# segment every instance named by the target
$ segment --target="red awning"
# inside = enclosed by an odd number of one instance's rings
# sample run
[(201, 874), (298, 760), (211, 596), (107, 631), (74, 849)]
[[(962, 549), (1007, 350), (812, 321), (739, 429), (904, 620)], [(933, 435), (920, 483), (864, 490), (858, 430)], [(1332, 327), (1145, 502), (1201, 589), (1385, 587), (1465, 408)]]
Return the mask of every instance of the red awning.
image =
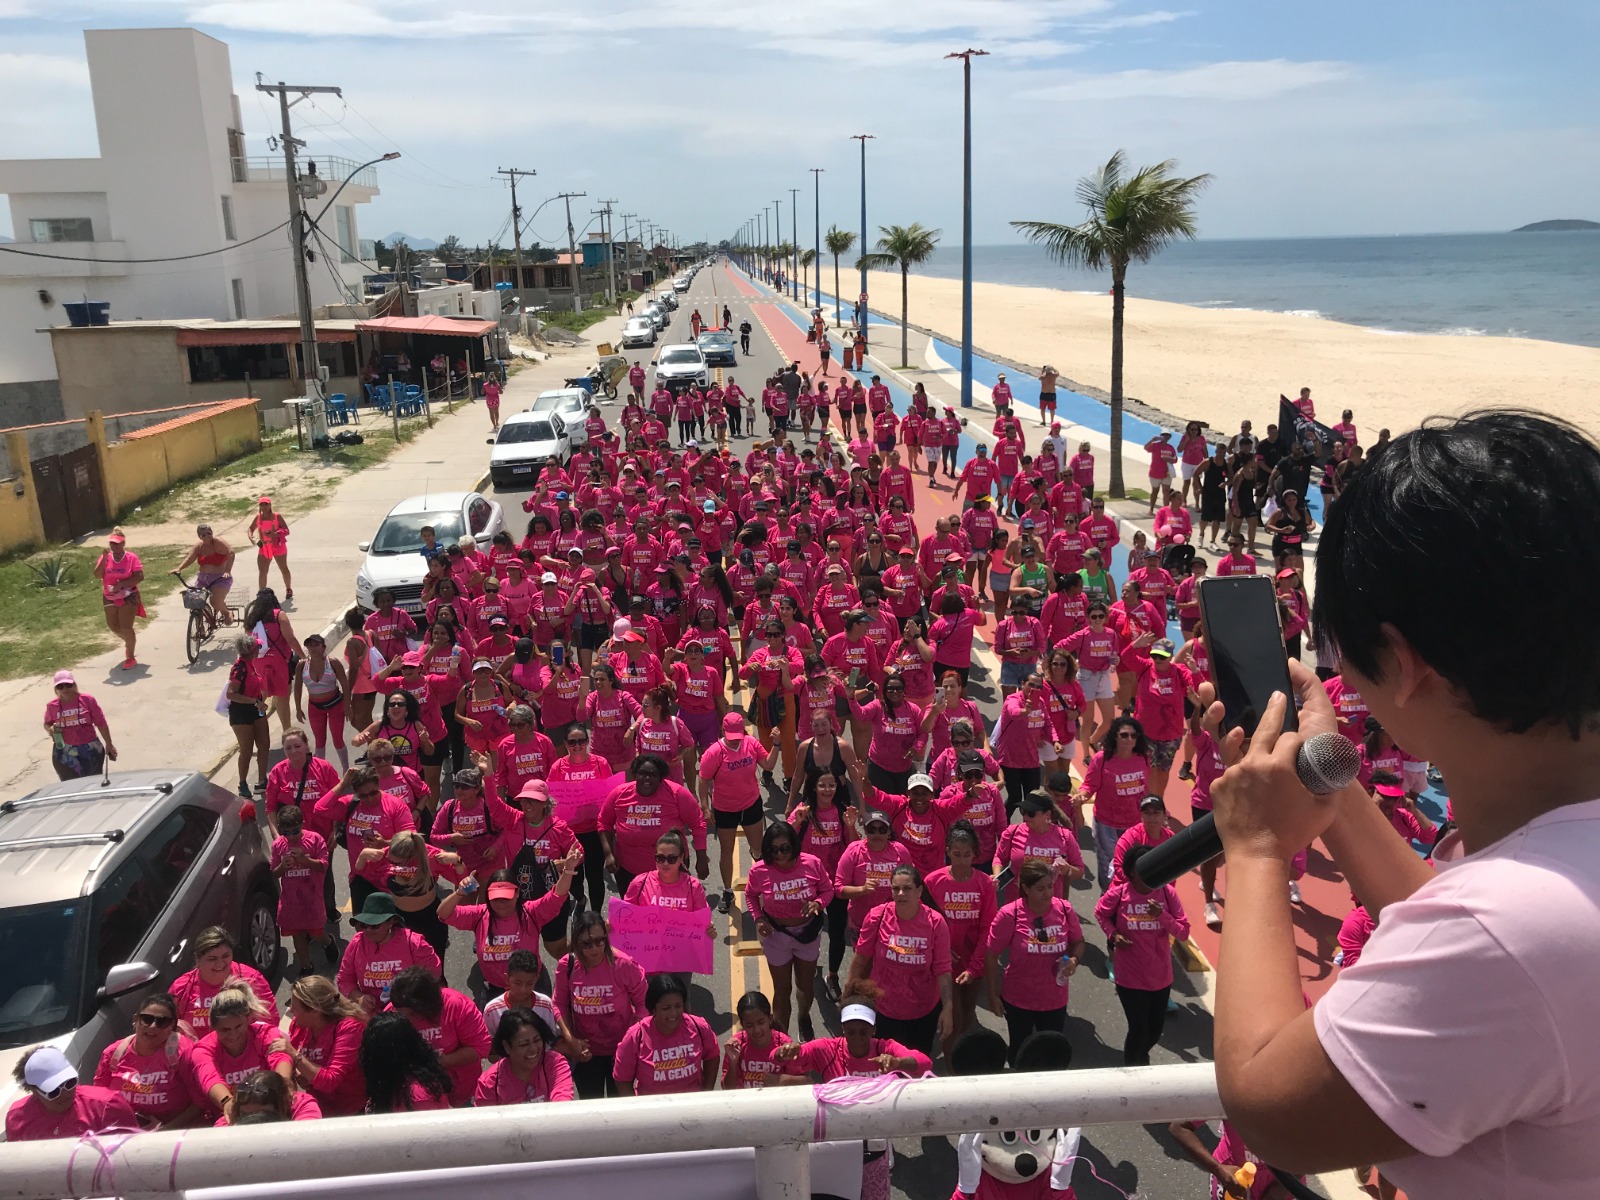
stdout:
[(358, 322), (357, 329), (363, 332), (376, 333), (406, 333), (466, 337), (480, 337), (494, 331), (497, 327), (497, 322), (479, 318), (455, 318), (432, 315), (419, 317), (387, 317)]
[[(176, 335), (176, 344), (181, 347), (216, 346), (284, 345), (295, 344), (301, 340), (298, 326), (285, 328), (258, 328), (248, 329), (226, 328), (215, 329), (193, 328), (179, 328)], [(354, 329), (331, 329), (317, 328), (316, 339), (319, 343), (354, 342), (355, 333)]]

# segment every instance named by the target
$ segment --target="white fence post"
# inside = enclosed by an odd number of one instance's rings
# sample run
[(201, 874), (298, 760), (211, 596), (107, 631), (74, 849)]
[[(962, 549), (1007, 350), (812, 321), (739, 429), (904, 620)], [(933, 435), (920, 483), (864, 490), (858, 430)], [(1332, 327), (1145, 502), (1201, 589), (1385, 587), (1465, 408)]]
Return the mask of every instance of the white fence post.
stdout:
[(755, 1151), (756, 1183), (756, 1200), (809, 1200), (811, 1193), (810, 1164), (810, 1150), (806, 1144), (787, 1144), (783, 1145), (757, 1147)]

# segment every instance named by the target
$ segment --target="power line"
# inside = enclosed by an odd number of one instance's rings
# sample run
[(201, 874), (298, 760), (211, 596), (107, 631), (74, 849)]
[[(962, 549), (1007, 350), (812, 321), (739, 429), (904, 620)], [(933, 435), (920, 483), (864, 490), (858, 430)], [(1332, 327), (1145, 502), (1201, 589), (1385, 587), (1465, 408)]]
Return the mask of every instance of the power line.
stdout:
[(291, 222), (286, 220), (278, 225), (253, 237), (234, 242), (221, 248), (184, 255), (137, 259), (109, 259), (45, 253), (20, 249), (14, 244), (0, 244), (0, 251), (30, 257), (75, 262), (117, 264), (146, 264), (185, 261), (221, 254), (262, 239), (287, 227)]

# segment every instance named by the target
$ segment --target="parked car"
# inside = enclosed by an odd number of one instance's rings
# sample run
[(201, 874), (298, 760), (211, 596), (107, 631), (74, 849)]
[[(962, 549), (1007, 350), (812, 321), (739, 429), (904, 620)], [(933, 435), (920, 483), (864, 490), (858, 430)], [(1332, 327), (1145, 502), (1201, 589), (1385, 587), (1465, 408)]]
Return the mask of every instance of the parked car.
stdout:
[(691, 279), (687, 276), (679, 276), (673, 280), (672, 287), (674, 292), (681, 293), (687, 293), (691, 284)]
[(647, 316), (637, 315), (628, 319), (624, 326), (621, 345), (625, 348), (641, 346), (654, 346), (658, 335), (654, 322)]
[(573, 387), (541, 392), (529, 409), (529, 414), (540, 415), (554, 414), (560, 417), (569, 443), (569, 452), (589, 443), (585, 424), (590, 406), (594, 403), (591, 393), (585, 389)]
[[(439, 492), (410, 497), (399, 502), (389, 512), (370, 541), (358, 542), (358, 547), (366, 556), (356, 575), (356, 602), (363, 611), (373, 610), (373, 592), (382, 587), (393, 592), (397, 606), (416, 617), (424, 610), (421, 594), (427, 564), (421, 555), (421, 527), (432, 525), (438, 543), (448, 547), (469, 532), (480, 546), (487, 545), (505, 525), (501, 506), (476, 492)], [(516, 414), (502, 423), (502, 435), (507, 427), (527, 414)]]
[(679, 309), (680, 303), (677, 295), (671, 291), (666, 291), (656, 301), (664, 306), (670, 311), (675, 311)]
[(660, 352), (656, 361), (656, 381), (669, 388), (685, 386), (692, 383), (703, 388), (709, 386), (710, 374), (705, 357), (697, 345), (686, 343), (665, 346)]
[(670, 320), (670, 313), (664, 304), (659, 301), (652, 301), (646, 305), (643, 311), (643, 315), (651, 320), (658, 334), (665, 330)]
[(193, 967), (193, 939), (205, 928), (218, 924), (235, 936), (238, 960), (259, 970), (276, 986), (284, 962), (276, 916), (279, 889), (268, 865), (269, 844), (253, 808), (196, 772), (156, 769), (113, 774), (107, 786), (98, 778), (56, 783), (0, 805), (0, 975), (0, 1110), (8, 1109), (20, 1093), (11, 1071), (23, 1050), (42, 1043), (61, 1049), (87, 1082), (107, 1045), (127, 1035), (139, 1005)]
[(707, 330), (698, 337), (697, 344), (709, 366), (722, 365), (732, 366), (737, 364), (736, 346), (733, 335), (722, 329)]
[(571, 453), (570, 435), (560, 415), (547, 411), (516, 414), (504, 421), (492, 442), (490, 469), (491, 484), (498, 489), (532, 488), (551, 455), (565, 463)]

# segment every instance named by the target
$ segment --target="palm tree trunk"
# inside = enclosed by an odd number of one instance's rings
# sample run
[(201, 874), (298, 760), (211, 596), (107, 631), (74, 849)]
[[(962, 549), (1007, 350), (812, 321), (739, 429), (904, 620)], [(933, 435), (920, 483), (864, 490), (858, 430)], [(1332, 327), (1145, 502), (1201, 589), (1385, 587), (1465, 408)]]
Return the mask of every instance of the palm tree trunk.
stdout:
[(834, 253), (835, 270), (836, 328), (840, 327), (842, 323), (840, 319), (842, 308), (842, 302), (840, 299), (840, 277), (839, 266), (840, 256)]
[(1124, 404), (1123, 388), (1125, 272), (1126, 267), (1113, 267), (1113, 297), (1110, 398), (1110, 495), (1116, 499), (1125, 499), (1125, 486), (1123, 470), (1123, 426)]
[(902, 340), (901, 369), (908, 369), (908, 291), (909, 265), (902, 263)]

